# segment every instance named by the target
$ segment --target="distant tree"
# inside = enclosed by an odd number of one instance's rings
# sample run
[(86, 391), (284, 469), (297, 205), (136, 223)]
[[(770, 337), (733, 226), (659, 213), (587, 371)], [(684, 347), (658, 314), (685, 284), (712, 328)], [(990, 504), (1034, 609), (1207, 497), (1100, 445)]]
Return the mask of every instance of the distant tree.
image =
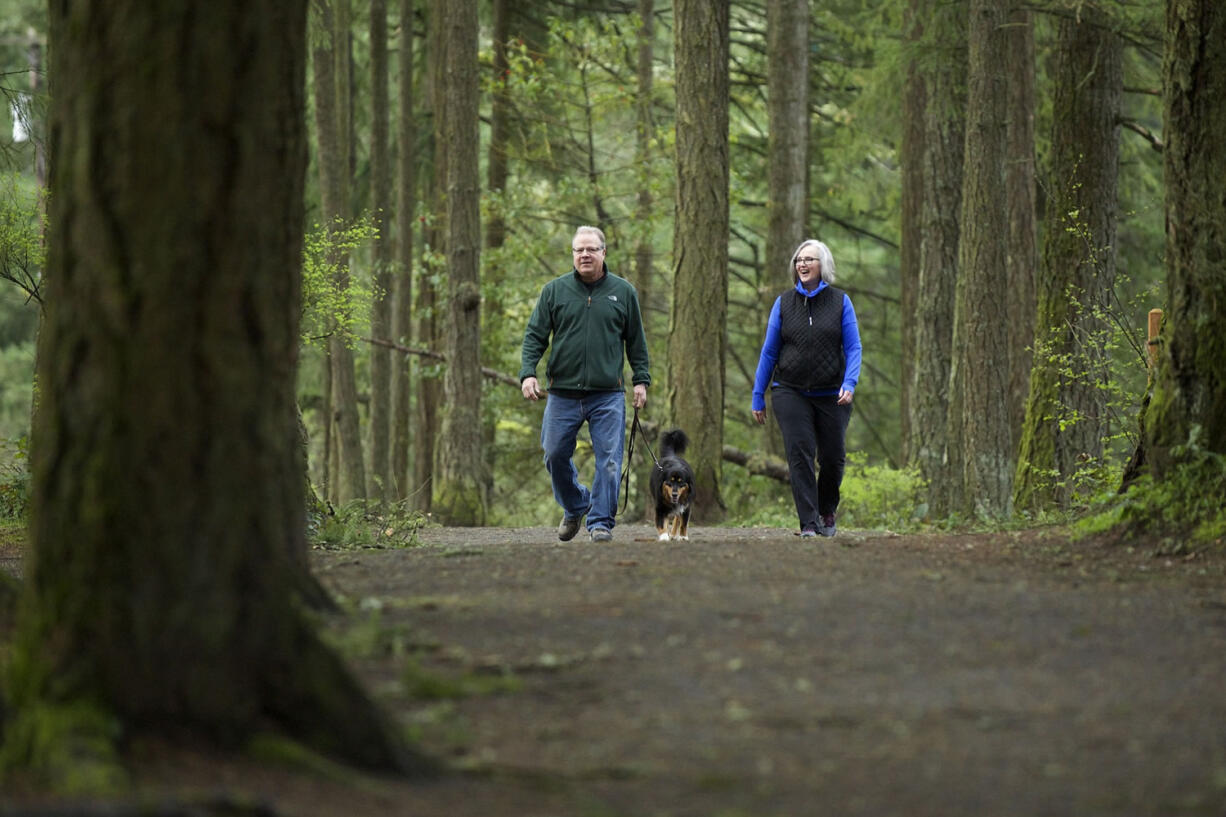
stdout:
[(921, 227), (923, 196), (924, 119), (927, 93), (921, 58), (925, 22), (919, 0), (906, 0), (902, 7), (903, 79), (901, 106), (901, 135), (898, 152), (900, 180), (899, 230), (900, 236), (899, 261), (899, 289), (901, 305), (900, 406), (900, 425), (904, 462), (911, 463), (916, 461), (911, 428), (912, 392), (917, 350), (915, 345), (916, 325), (918, 321), (917, 302), (920, 268), (920, 253), (924, 237)]
[(634, 272), (632, 280), (639, 294), (646, 333), (650, 339), (654, 322), (653, 317), (657, 300), (654, 270), (654, 257), (650, 230), (644, 228), (652, 223), (654, 204), (650, 181), (650, 166), (655, 125), (653, 110), (655, 13), (653, 0), (638, 0), (638, 12), (640, 19), (636, 54), (635, 125), (635, 163), (639, 177), (636, 195), (635, 220), (639, 229), (634, 252)]
[[(392, 339), (406, 344), (413, 339), (412, 301), (417, 200), (416, 170), (417, 162), (417, 131), (414, 107), (414, 0), (399, 0), (399, 80), (397, 126), (399, 152), (396, 167), (396, 246), (395, 295), (392, 314)], [(391, 378), (392, 409), (391, 414), (391, 470), (397, 499), (405, 499), (411, 491), (410, 453), (418, 449), (412, 415), (412, 365), (407, 357), (393, 358)]]
[(674, 226), (674, 295), (668, 347), (670, 365), (669, 416), (688, 432), (691, 443), (686, 455), (697, 475), (695, 516), (706, 523), (722, 520), (726, 508), (720, 490), (722, 465), (728, 270), (729, 208), (729, 0), (675, 0), (674, 45), (676, 64), (676, 220)]
[(1079, 469), (1097, 465), (1102, 458), (1106, 408), (1105, 312), (1115, 275), (1120, 104), (1123, 87), (1122, 44), (1102, 9), (1087, 4), (1079, 16), (1060, 20), (1054, 69), (1053, 122), (1050, 151), (1048, 225), (1041, 267), (1035, 339), (1036, 348), (1019, 454), (1014, 502), (1019, 507), (1067, 506), (1075, 491), (1075, 477)]
[[(370, 173), (373, 216), (380, 233), (373, 248), (374, 285), (370, 321), (371, 337), (388, 340), (392, 329), (392, 308), (394, 296), (394, 248), (391, 232), (392, 177), (389, 155), (389, 137), (390, 121), (387, 0), (371, 0), (369, 21), (371, 58), (371, 94)], [(373, 343), (370, 348), (369, 471), (366, 496), (385, 501), (394, 495), (391, 461), (392, 402), (391, 391), (391, 349)]]
[[(348, 0), (312, 0), (311, 7), (319, 32), (313, 37), (312, 61), (315, 97), (316, 129), (322, 210), (326, 227), (333, 231), (343, 230), (350, 215), (348, 203), (350, 186), (349, 151), (349, 100)], [(331, 486), (332, 498), (342, 502), (365, 497), (366, 485), (358, 408), (356, 374), (351, 339), (344, 333), (334, 331), (329, 341), (330, 379), (329, 423), (334, 423), (336, 431), (336, 456), (339, 469)], [(331, 263), (338, 277), (337, 288), (343, 291), (348, 285), (349, 267), (347, 255), (341, 254)]]
[(1144, 416), (1139, 461), (1161, 479), (1182, 463), (1198, 456), (1197, 449), (1226, 456), (1226, 321), (1222, 320), (1221, 307), (1226, 301), (1226, 277), (1223, 273), (1223, 260), (1226, 256), (1226, 201), (1222, 194), (1222, 179), (1226, 177), (1226, 153), (1220, 149), (1220, 136), (1226, 127), (1226, 51), (1220, 47), (1226, 40), (1226, 6), (1214, 0), (1168, 0), (1166, 6), (1166, 46), (1164, 54), (1167, 308), (1161, 348), (1151, 400)]
[(952, 511), (987, 517), (1007, 516), (1011, 511), (1013, 452), (1007, 401), (1009, 370), (1007, 299), (1000, 297), (1006, 285), (1007, 212), (1004, 191), (1007, 136), (1007, 78), (1001, 57), (1007, 45), (1005, 26), (1010, 0), (971, 0), (968, 29), (967, 112), (960, 239), (954, 313), (948, 425), (951, 501)]
[[(958, 249), (960, 242), (965, 132), (967, 37), (967, 0), (948, 3), (935, 0), (917, 0), (912, 12), (912, 30), (908, 40), (908, 63), (918, 75), (908, 86), (922, 85), (922, 123), (908, 125), (908, 131), (920, 130), (908, 138), (921, 144), (907, 153), (910, 161), (919, 163), (917, 225), (911, 229), (917, 272), (914, 298), (911, 385), (908, 393), (910, 461), (917, 464), (928, 486), (929, 513), (943, 516), (948, 510), (950, 486), (954, 478), (947, 461), (949, 393), (956, 281), (959, 272)], [(913, 196), (906, 191), (904, 202), (910, 205)]]
[(295, 390), (304, 212), (306, 0), (214, 0), (210, 2), (112, 0), (104, 5), (51, 3), (51, 235), (41, 399), (33, 435), (31, 540), (17, 641), (5, 672), (14, 719), (4, 725), (5, 757), (61, 782), (105, 779), (111, 740), (145, 734), (192, 736), (235, 748), (271, 728), (339, 758), (389, 769), (407, 761), (396, 732), (306, 620), (294, 592), (305, 566), (303, 463), (296, 419)]
[(432, 507), (439, 518), (452, 525), (484, 525), (486, 510), (481, 434), (474, 431), (480, 428), (481, 410), (480, 335), (481, 324), (479, 183), (478, 172), (478, 70), (477, 53), (478, 19), (476, 0), (448, 0), (443, 10), (442, 27), (443, 63), (442, 144), (437, 147), (446, 154), (446, 241), (448, 306), (443, 348), (448, 360), (443, 383), (445, 411), (438, 443)]

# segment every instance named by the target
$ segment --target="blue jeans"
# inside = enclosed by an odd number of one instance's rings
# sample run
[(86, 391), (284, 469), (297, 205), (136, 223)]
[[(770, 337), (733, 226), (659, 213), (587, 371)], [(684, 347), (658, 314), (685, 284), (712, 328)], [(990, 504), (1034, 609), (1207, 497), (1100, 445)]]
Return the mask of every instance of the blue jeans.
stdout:
[[(545, 466), (550, 475), (554, 497), (568, 518), (587, 516), (586, 528), (614, 528), (625, 436), (625, 396), (623, 391), (596, 392), (578, 400), (554, 394), (548, 395), (542, 424), (541, 439)], [(580, 483), (573, 459), (578, 432), (583, 422), (587, 422), (595, 459), (595, 473), (591, 489)]]

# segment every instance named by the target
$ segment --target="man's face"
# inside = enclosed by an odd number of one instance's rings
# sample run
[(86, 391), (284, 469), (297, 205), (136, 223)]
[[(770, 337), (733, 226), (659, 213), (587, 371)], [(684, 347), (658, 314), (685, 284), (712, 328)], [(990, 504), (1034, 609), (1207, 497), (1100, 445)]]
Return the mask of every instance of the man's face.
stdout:
[(603, 269), (605, 252), (596, 236), (588, 233), (578, 233), (572, 243), (573, 260), (576, 269), (582, 278), (589, 280), (599, 277)]

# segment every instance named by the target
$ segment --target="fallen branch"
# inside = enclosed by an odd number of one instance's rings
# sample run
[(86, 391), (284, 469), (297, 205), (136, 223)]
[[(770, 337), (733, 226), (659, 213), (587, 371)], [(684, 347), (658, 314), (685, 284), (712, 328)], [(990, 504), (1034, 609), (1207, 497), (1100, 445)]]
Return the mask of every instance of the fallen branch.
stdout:
[(722, 450), (722, 458), (725, 462), (729, 462), (746, 468), (751, 474), (765, 476), (785, 483), (789, 481), (789, 469), (785, 463), (761, 453), (752, 454), (742, 451), (731, 446), (725, 445)]

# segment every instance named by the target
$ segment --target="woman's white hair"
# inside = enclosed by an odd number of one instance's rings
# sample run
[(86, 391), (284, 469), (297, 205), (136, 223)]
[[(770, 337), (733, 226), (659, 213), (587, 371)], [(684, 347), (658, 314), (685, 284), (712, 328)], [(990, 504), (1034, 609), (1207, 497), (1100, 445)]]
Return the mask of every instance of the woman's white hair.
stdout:
[(790, 265), (790, 270), (794, 285), (799, 282), (799, 276), (796, 270), (796, 260), (805, 249), (812, 248), (819, 262), (821, 279), (829, 285), (834, 283), (836, 279), (835, 263), (829, 247), (824, 243), (815, 239), (805, 239), (796, 249), (792, 255)]

